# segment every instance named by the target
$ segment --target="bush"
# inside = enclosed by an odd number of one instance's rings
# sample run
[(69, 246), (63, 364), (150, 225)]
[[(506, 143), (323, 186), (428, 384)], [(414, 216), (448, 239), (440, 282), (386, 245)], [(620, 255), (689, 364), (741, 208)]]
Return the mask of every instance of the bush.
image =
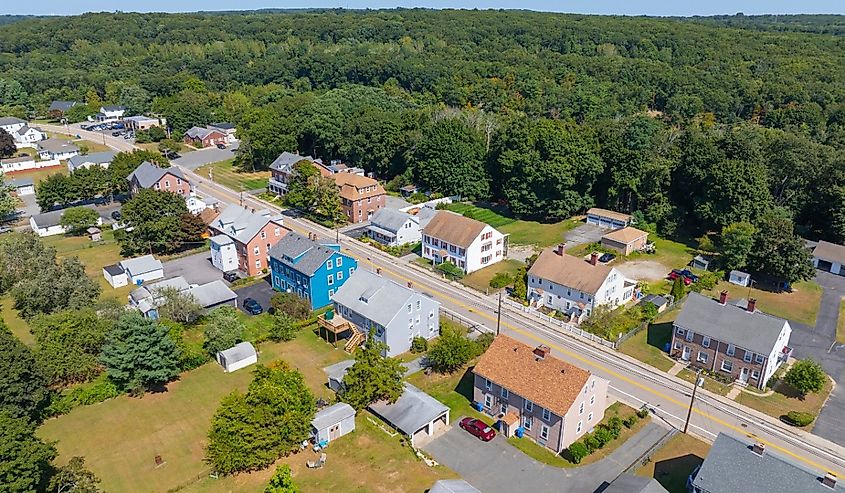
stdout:
[(601, 446), (598, 439), (593, 435), (591, 434), (584, 437), (583, 441), (587, 449), (589, 454), (591, 454), (596, 450), (602, 447)]
[(95, 404), (118, 396), (122, 394), (115, 385), (103, 374), (94, 381), (67, 390), (54, 400), (47, 409), (47, 414), (51, 416), (55, 416), (68, 413), (77, 406)]
[(299, 327), (297, 327), (292, 318), (284, 313), (278, 312), (273, 316), (273, 320), (269, 330), (269, 339), (275, 342), (290, 341), (296, 338)]
[(477, 353), (479, 355), (483, 354), (487, 350), (494, 340), (495, 336), (492, 332), (486, 332), (479, 335), (474, 341), (478, 348)]
[(609, 430), (610, 430), (612, 434), (614, 439), (618, 437), (621, 431), (622, 425), (622, 419), (617, 416), (613, 416), (608, 420), (608, 424), (607, 426)]
[(428, 342), (426, 338), (420, 337), (414, 337), (412, 341), (411, 347), (410, 351), (415, 354), (422, 353), (428, 350)]
[(810, 424), (814, 421), (815, 417), (814, 415), (809, 413), (796, 411), (791, 411), (787, 413), (784, 419), (788, 424), (795, 426), (802, 427), (806, 426)]
[(627, 428), (631, 428), (637, 423), (639, 419), (637, 415), (635, 413), (624, 420), (623, 421), (623, 425)]
[(598, 448), (602, 448), (614, 439), (613, 434), (609, 428), (604, 426), (602, 426), (597, 428), (592, 437), (597, 441)]
[(788, 384), (803, 394), (814, 392), (820, 392), (824, 387), (827, 376), (819, 363), (811, 359), (805, 359), (797, 362), (788, 370), (783, 380)]
[(501, 272), (494, 275), (492, 279), (489, 282), (489, 286), (493, 288), (498, 289), (502, 288), (510, 284), (514, 280), (510, 275), (506, 273)]
[(637, 416), (641, 419), (642, 419), (646, 418), (649, 414), (649, 409), (646, 407), (642, 407), (637, 411), (636, 416)]
[(575, 442), (569, 446), (568, 450), (572, 460), (575, 464), (579, 464), (589, 453), (586, 446), (581, 442)]
[(276, 293), (270, 300), (270, 304), (276, 314), (283, 313), (298, 321), (306, 319), (311, 315), (311, 306), (309, 301), (296, 295), (295, 293), (285, 293)]
[(448, 326), (441, 327), (441, 336), (432, 344), (428, 354), (428, 360), (434, 370), (440, 373), (452, 373), (467, 364), (472, 358), (476, 356), (478, 347), (475, 342), (468, 339), (462, 330)]
[(463, 278), (464, 274), (463, 270), (455, 265), (449, 262), (444, 262), (436, 266), (436, 269), (446, 275), (450, 279), (454, 280)]

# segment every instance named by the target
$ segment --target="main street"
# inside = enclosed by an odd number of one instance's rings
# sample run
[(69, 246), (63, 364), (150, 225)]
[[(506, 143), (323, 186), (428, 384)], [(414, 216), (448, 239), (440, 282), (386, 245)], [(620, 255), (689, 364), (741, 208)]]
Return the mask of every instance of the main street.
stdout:
[[(644, 404), (654, 411), (656, 419), (682, 430), (692, 390), (690, 383), (669, 375), (618, 352), (560, 332), (553, 326), (504, 304), (502, 311), (501, 332), (533, 345), (546, 343), (555, 355), (610, 380), (612, 395), (637, 407)], [(736, 436), (748, 436), (803, 466), (819, 472), (828, 471), (845, 478), (845, 449), (825, 439), (791, 427), (773, 418), (738, 404), (700, 388), (690, 420), (690, 432), (710, 442), (720, 431)], [(346, 252), (358, 259), (361, 268), (380, 269), (382, 274), (402, 283), (408, 283), (441, 302), (445, 309), (490, 330), (496, 330), (496, 300), (459, 285), (445, 281), (434, 274), (306, 220), (286, 217), (285, 222), (288, 227), (303, 234), (316, 233), (320, 238), (339, 242)], [(267, 208), (282, 212), (278, 207), (248, 195), (242, 195), (183, 168), (184, 172), (199, 192), (225, 202), (257, 209)], [(88, 132), (103, 139), (110, 146), (118, 150), (124, 150), (125, 141), (96, 133)], [(46, 130), (66, 133), (62, 126), (55, 130), (45, 125)], [(83, 131), (79, 135), (91, 139)]]

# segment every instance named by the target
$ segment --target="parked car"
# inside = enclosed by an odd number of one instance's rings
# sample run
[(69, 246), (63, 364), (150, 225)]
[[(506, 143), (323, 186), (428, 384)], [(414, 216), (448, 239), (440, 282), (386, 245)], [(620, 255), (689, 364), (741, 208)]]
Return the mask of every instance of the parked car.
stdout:
[(683, 272), (679, 269), (674, 269), (668, 274), (668, 279), (673, 280), (678, 278), (682, 278), (685, 285), (689, 285), (694, 281), (681, 273)]
[(219, 143), (216, 145), (218, 149), (222, 149), (220, 150), (226, 149), (226, 145), (222, 144), (223, 143)]
[(131, 139), (134, 135), (131, 133), (128, 133), (124, 134), (123, 138), (129, 140), (127, 139)]
[(170, 160), (174, 160), (180, 158), (181, 156), (177, 153), (173, 151), (169, 151), (164, 154), (166, 158)]
[(680, 274), (689, 279), (693, 282), (698, 282), (699, 280), (699, 276), (695, 275), (694, 273), (687, 269), (685, 269), (680, 271)]
[(245, 298), (242, 304), (243, 307), (246, 312), (252, 315), (257, 315), (263, 313), (263, 309), (259, 303), (255, 299), (251, 298)]
[(112, 219), (116, 221), (120, 221), (121, 217), (121, 212), (118, 210), (114, 210), (116, 211), (112, 211), (110, 215)]
[(121, 135), (123, 133), (120, 131), (114, 131), (110, 134), (114, 137), (117, 137)]
[(228, 271), (230, 272), (225, 272), (223, 275), (223, 279), (231, 283), (237, 280), (238, 276), (236, 271)]
[(483, 441), (487, 442), (491, 440), (495, 437), (496, 433), (489, 425), (478, 419), (466, 417), (460, 421), (459, 426), (470, 433)]
[(617, 255), (610, 253), (605, 253), (599, 257), (598, 261), (602, 263), (607, 263), (615, 259)]
[(12, 229), (6, 226), (0, 226), (0, 234), (12, 232)]

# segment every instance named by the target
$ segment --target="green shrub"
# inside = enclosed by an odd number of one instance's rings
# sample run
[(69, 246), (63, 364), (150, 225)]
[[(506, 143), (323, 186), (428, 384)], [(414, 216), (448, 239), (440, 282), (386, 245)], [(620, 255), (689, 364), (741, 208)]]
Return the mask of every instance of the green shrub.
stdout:
[(428, 350), (428, 342), (426, 338), (420, 337), (414, 337), (412, 341), (411, 348), (411, 352), (415, 354), (422, 353)]
[(47, 410), (48, 415), (55, 416), (68, 413), (77, 406), (95, 404), (118, 396), (122, 394), (115, 385), (103, 374), (94, 381), (67, 390), (53, 400)]
[(624, 420), (623, 421), (623, 425), (627, 428), (631, 428), (637, 423), (639, 419), (637, 415), (635, 413)]
[(589, 453), (592, 454), (596, 450), (597, 450), (603, 446), (596, 437), (592, 434), (585, 436), (583, 441)]
[(636, 415), (641, 419), (642, 419), (646, 418), (649, 414), (649, 409), (646, 407), (642, 407), (637, 411)]
[(598, 448), (602, 448), (607, 444), (614, 439), (613, 434), (610, 429), (604, 426), (602, 426), (597, 428), (592, 437), (597, 441)]
[(786, 416), (784, 420), (789, 424), (795, 426), (802, 427), (806, 426), (810, 424), (814, 421), (815, 417), (813, 414), (804, 412), (794, 411), (789, 411)]
[(608, 424), (607, 426), (609, 430), (610, 430), (612, 434), (614, 439), (618, 437), (621, 431), (622, 425), (622, 419), (618, 416), (613, 416), (608, 420)]
[(448, 278), (453, 280), (460, 279), (464, 277), (464, 273), (462, 269), (453, 264), (449, 262), (444, 262), (436, 266), (437, 270), (445, 274)]
[(489, 282), (489, 286), (496, 289), (502, 288), (510, 284), (513, 280), (512, 276), (506, 273), (501, 272), (494, 275), (493, 277)]
[(480, 355), (483, 354), (487, 350), (494, 340), (495, 336), (492, 332), (484, 332), (477, 337), (474, 341), (478, 349), (476, 354)]
[(589, 452), (586, 446), (581, 442), (575, 442), (569, 446), (568, 450), (572, 460), (575, 464), (579, 464), (585, 457), (589, 455)]

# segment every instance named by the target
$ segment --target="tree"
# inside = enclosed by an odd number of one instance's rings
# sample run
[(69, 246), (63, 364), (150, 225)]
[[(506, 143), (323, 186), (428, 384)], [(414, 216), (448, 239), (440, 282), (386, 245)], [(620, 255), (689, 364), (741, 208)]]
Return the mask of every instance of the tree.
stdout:
[(428, 352), (427, 359), (433, 369), (438, 372), (443, 373), (452, 373), (463, 367), (473, 358), (478, 355), (478, 348), (471, 340), (467, 338), (465, 332), (460, 328), (447, 325), (442, 325), (441, 330), (440, 337), (432, 344)]
[(0, 293), (5, 293), (21, 280), (33, 278), (46, 264), (53, 264), (56, 260), (56, 252), (54, 248), (45, 246), (41, 239), (32, 232), (23, 233), (11, 232), (0, 236)]
[(42, 211), (47, 211), (57, 205), (62, 205), (70, 203), (77, 199), (73, 185), (70, 177), (59, 173), (48, 176), (40, 182), (36, 188), (36, 201)]
[(764, 273), (791, 284), (798, 281), (811, 279), (816, 274), (812, 264), (812, 257), (802, 238), (794, 233), (792, 221), (781, 211), (775, 210), (764, 215), (754, 239), (754, 247), (748, 261), (749, 266), (752, 270)]
[(670, 293), (676, 303), (685, 296), (686, 292), (686, 287), (684, 283), (683, 277), (679, 276), (673, 281)]
[(13, 187), (5, 181), (5, 174), (0, 171), (0, 222), (16, 211), (17, 207), (16, 198), (12, 195)]
[(745, 222), (739, 222), (737, 223), (732, 223), (722, 228), (721, 237), (721, 250), (723, 262), (726, 270), (742, 269), (746, 267), (748, 260), (754, 246), (754, 237), (756, 230), (752, 224)]
[(51, 395), (47, 387), (48, 382), (31, 349), (22, 343), (6, 328), (5, 324), (0, 323), (0, 412), (5, 412), (14, 417), (25, 417), (33, 420), (37, 420), (48, 403)]
[(339, 196), (336, 184), (331, 178), (321, 176), (318, 169), (308, 160), (303, 160), (293, 165), (293, 178), (289, 186), (288, 192), (285, 196), (286, 203), (292, 207), (316, 214), (332, 221), (338, 221), (342, 215)]
[(68, 309), (78, 309), (90, 306), (98, 299), (101, 291), (101, 286), (86, 275), (84, 266), (77, 257), (70, 257), (59, 261), (44, 259), (45, 263), (29, 278), (21, 280), (13, 287), (11, 294), (15, 301), (15, 306), (26, 319), (38, 314), (45, 314)]
[(202, 314), (204, 308), (191, 293), (185, 292), (173, 287), (165, 287), (156, 291), (157, 300), (157, 308), (159, 316), (163, 319), (181, 323), (190, 324), (196, 321)]
[(91, 380), (101, 372), (99, 356), (114, 321), (101, 317), (93, 307), (78, 310), (70, 310), (58, 312), (48, 315), (39, 315), (32, 320), (31, 327), (37, 343), (35, 351), (39, 365), (52, 385), (66, 385)]
[(17, 152), (17, 148), (15, 144), (14, 139), (6, 130), (0, 128), (0, 157), (4, 158), (12, 156)]
[(291, 477), (290, 468), (286, 463), (276, 467), (276, 471), (275, 471), (263, 493), (299, 493), (299, 488), (294, 483)]
[(197, 232), (193, 221), (186, 224), (183, 220), (189, 213), (183, 197), (174, 193), (149, 189), (143, 189), (121, 207), (122, 218), (128, 229), (118, 238), (124, 254), (135, 254), (145, 252), (175, 252), (192, 243), (198, 243), (202, 240)]
[(49, 489), (50, 493), (101, 493), (103, 490), (98, 486), (101, 481), (95, 474), (84, 467), (85, 459), (79, 456), (73, 456), (65, 467), (60, 467), (50, 480)]
[(59, 223), (63, 226), (72, 234), (77, 235), (85, 232), (88, 228), (97, 224), (99, 218), (99, 214), (91, 208), (79, 206), (80, 207), (71, 207), (65, 210)]
[(459, 195), (464, 198), (473, 199), (484, 199), (490, 194), (489, 181), (484, 167), (485, 145), (482, 135), (464, 123), (460, 118), (446, 117), (432, 123), (425, 129), (410, 158), (410, 163), (419, 182), (430, 190), (448, 195)]
[(275, 314), (284, 314), (296, 321), (306, 320), (311, 314), (311, 307), (309, 301), (296, 295), (295, 293), (285, 292), (275, 294), (271, 297), (270, 304)]
[(234, 392), (225, 397), (213, 418), (206, 451), (207, 459), (217, 472), (225, 475), (265, 468), (282, 456), (298, 451), (301, 443), (310, 435), (311, 422), (315, 413), (314, 398), (301, 373), (281, 361), (270, 367), (260, 365), (255, 368), (253, 380), (245, 394)]
[(784, 381), (803, 395), (819, 392), (824, 388), (827, 380), (827, 376), (820, 364), (812, 359), (802, 359), (793, 364), (784, 377)]
[(243, 333), (245, 326), (238, 316), (237, 309), (231, 306), (223, 306), (212, 311), (208, 318), (204, 331), (205, 338), (204, 347), (209, 354), (214, 355), (218, 352), (228, 349), (232, 347), (242, 340)]
[(145, 318), (137, 312), (130, 312), (120, 318), (108, 338), (99, 360), (105, 365), (109, 379), (121, 390), (131, 390), (135, 392), (166, 383), (177, 376), (179, 360), (175, 344), (169, 336), (167, 327)]
[(17, 417), (6, 411), (0, 411), (0, 485), (3, 485), (3, 491), (13, 493), (29, 493), (42, 490), (46, 484), (51, 470), (50, 462), (58, 455), (53, 445), (45, 443), (35, 435), (35, 425), (23, 417)]
[(290, 341), (296, 338), (297, 332), (297, 328), (292, 317), (282, 312), (276, 312), (273, 317), (269, 332), (269, 337), (273, 342)]
[(520, 266), (515, 275), (514, 276), (514, 288), (512, 293), (513, 297), (521, 301), (526, 300), (527, 296), (527, 270), (525, 266)]
[(375, 330), (371, 330), (368, 334), (366, 345), (355, 352), (355, 362), (349, 369), (343, 379), (345, 390), (341, 398), (357, 410), (363, 409), (373, 402), (385, 400), (392, 404), (401, 396), (403, 389), (402, 378), (406, 370), (397, 359), (383, 357), (388, 348), (384, 343), (375, 340)]
[(150, 107), (150, 96), (149, 92), (137, 85), (131, 84), (121, 88), (119, 96), (119, 103), (126, 108), (127, 115), (139, 115), (148, 111)]

